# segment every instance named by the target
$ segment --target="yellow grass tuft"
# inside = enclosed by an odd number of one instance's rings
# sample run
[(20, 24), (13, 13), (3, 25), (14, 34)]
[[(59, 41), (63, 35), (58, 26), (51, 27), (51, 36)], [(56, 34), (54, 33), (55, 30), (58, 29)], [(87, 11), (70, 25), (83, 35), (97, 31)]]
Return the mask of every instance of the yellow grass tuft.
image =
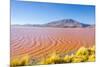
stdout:
[[(44, 58), (38, 62), (34, 64), (53, 64), (66, 63), (71, 63), (84, 62), (89, 61), (90, 62), (94, 62), (95, 60), (95, 47), (94, 46), (90, 48), (88, 48), (82, 47), (78, 49), (75, 53), (73, 53), (70, 55), (67, 54), (62, 56), (61, 55), (56, 53), (57, 52), (52, 53), (49, 57), (45, 58)], [(22, 66), (29, 65), (30, 64), (30, 60), (31, 60), (29, 56), (27, 55), (25, 55), (21, 58), (15, 58), (11, 59), (11, 65), (10, 63), (11, 67)], [(31, 65), (35, 65), (33, 64), (31, 63)]]
[(62, 63), (63, 62), (62, 58), (58, 55), (60, 54), (58, 54), (54, 52), (54, 53), (50, 55), (51, 56), (41, 61), (41, 64), (51, 64)]
[(11, 59), (10, 66), (12, 67), (21, 66), (25, 66), (29, 64), (29, 61), (30, 59), (28, 55), (25, 55), (21, 58), (15, 58)]
[(88, 56), (89, 55), (88, 48), (83, 47), (79, 48), (79, 49), (76, 53), (75, 55), (78, 56)]
[(78, 49), (75, 53), (76, 54), (66, 55), (64, 57), (60, 57), (57, 53), (54, 53), (49, 57), (44, 60), (41, 60), (42, 64), (50, 64), (63, 63), (71, 63), (84, 62), (88, 61), (92, 62), (95, 61), (95, 47), (94, 46), (90, 48), (88, 48), (82, 47)]
[(64, 57), (64, 61), (67, 63), (71, 62), (71, 60), (72, 56), (67, 55)]
[(90, 55), (88, 61), (90, 62), (94, 62), (95, 60), (95, 55)]

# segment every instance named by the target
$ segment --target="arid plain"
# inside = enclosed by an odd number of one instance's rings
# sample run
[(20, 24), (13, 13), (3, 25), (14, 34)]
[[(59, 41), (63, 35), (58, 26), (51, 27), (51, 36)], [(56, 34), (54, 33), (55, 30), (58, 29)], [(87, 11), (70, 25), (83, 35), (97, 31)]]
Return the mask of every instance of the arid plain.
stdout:
[(60, 53), (64, 53), (65, 52), (70, 53), (75, 51), (81, 47), (83, 46), (86, 47), (90, 47), (94, 45), (95, 45), (95, 29), (93, 28), (58, 28), (42, 27), (11, 27), (11, 58), (16, 57), (20, 57), (27, 54), (28, 55), (34, 59), (34, 58), (37, 59), (46, 57), (50, 54), (54, 52)]

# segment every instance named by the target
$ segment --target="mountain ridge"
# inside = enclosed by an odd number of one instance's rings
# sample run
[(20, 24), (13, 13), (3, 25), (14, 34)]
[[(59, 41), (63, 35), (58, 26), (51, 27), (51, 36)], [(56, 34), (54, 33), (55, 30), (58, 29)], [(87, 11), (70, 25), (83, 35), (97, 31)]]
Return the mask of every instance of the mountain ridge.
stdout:
[[(94, 25), (82, 23), (78, 21), (71, 19), (60, 19), (62, 20), (53, 21), (43, 24), (26, 24), (20, 26), (25, 26), (39, 27), (53, 27), (66, 28), (80, 28), (93, 27), (96, 25), (92, 24)], [(17, 25), (18, 26), (19, 26), (21, 25)], [(16, 26), (16, 25), (15, 25), (15, 26)]]

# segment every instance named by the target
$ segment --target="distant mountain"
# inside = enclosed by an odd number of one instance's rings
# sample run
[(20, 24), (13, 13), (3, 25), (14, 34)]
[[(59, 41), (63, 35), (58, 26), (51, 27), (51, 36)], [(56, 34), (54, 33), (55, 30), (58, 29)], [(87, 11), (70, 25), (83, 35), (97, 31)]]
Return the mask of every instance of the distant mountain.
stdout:
[(94, 25), (93, 25), (81, 23), (75, 20), (71, 19), (61, 19), (63, 20), (54, 21), (44, 24), (39, 25), (41, 24), (32, 24), (34, 25), (30, 24), (26, 24), (22, 26), (26, 26), (39, 27), (52, 27), (65, 28), (84, 28), (89, 27), (90, 28), (96, 26)]
[(72, 19), (64, 19), (62, 20), (61, 20), (50, 22), (46, 24), (44, 24), (44, 26), (53, 27), (60, 27), (69, 28), (82, 27), (88, 27), (92, 25), (88, 24), (84, 24)]

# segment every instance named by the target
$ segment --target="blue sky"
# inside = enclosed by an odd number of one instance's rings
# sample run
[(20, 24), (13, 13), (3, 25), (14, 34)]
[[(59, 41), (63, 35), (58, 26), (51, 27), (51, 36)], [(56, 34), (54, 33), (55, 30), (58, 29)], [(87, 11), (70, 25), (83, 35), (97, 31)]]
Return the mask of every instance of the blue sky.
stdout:
[(82, 23), (90, 24), (94, 24), (95, 22), (95, 6), (91, 5), (92, 6), (88, 5), (78, 5), (66, 4), (48, 3), (32, 2), (27, 2), (21, 1), (11, 0), (11, 24), (43, 24), (53, 21), (64, 19), (73, 19), (78, 21)]

